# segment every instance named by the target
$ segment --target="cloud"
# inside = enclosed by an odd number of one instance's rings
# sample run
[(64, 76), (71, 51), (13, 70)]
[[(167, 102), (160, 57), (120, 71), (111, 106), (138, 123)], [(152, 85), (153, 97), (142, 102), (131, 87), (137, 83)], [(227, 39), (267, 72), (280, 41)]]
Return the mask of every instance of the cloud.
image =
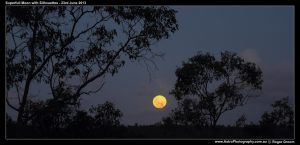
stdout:
[(241, 51), (238, 55), (243, 58), (247, 61), (249, 61), (255, 63), (259, 65), (262, 63), (262, 60), (259, 56), (256, 50), (257, 49), (247, 48), (249, 49), (245, 49)]

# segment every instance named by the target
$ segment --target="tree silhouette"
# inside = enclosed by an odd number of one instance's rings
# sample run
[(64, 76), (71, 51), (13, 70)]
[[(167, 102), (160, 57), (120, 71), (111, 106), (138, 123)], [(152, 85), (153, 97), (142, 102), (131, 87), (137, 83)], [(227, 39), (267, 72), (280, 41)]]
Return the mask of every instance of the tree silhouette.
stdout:
[(173, 110), (172, 111), (170, 116), (163, 119), (163, 124), (167, 126), (173, 125), (188, 126), (193, 126), (200, 127), (207, 126), (208, 123), (205, 117), (202, 113), (199, 106), (195, 102), (194, 100), (190, 99), (185, 99), (181, 102), (180, 102), (178, 107)]
[(88, 112), (81, 110), (77, 110), (75, 114), (72, 118), (72, 121), (68, 124), (68, 128), (73, 129), (77, 131), (79, 130), (83, 130), (87, 131), (93, 129), (94, 125), (94, 119), (90, 114), (89, 116)]
[[(58, 86), (57, 88), (54, 88), (53, 93), (55, 93), (56, 98), (52, 98), (45, 100), (47, 101), (35, 101), (28, 99), (24, 110), (23, 119), (23, 120), (28, 123), (26, 125), (31, 127), (38, 132), (45, 135), (48, 135), (52, 133), (54, 134), (59, 130), (65, 128), (70, 123), (73, 113), (77, 110), (79, 106), (79, 102), (70, 102), (73, 100), (66, 100), (62, 98), (67, 98), (71, 97), (71, 95), (70, 90), (62, 88)], [(21, 131), (20, 134), (22, 133)]]
[(259, 67), (258, 67), (253, 63), (247, 62), (234, 53), (226, 51), (221, 53), (221, 58), (217, 61), (215, 57), (208, 53), (200, 53), (191, 58), (175, 71), (177, 78), (175, 88), (171, 92), (175, 97), (179, 101), (187, 99), (188, 97), (195, 98), (194, 103), (199, 113), (207, 119), (211, 126), (216, 126), (218, 120), (223, 113), (233, 109), (246, 103), (246, 100), (255, 94), (252, 93), (256, 90), (261, 90), (262, 81), (262, 73)]
[(116, 109), (113, 103), (109, 102), (106, 101), (104, 104), (93, 107), (89, 109), (91, 113), (95, 114), (94, 115), (95, 123), (95, 128), (108, 127), (115, 126), (119, 126), (120, 124), (120, 119), (123, 115), (121, 111), (118, 109)]
[[(108, 74), (114, 75), (124, 65), (126, 60), (146, 61), (158, 55), (151, 50), (151, 45), (164, 38), (168, 38), (170, 34), (175, 32), (178, 28), (175, 16), (176, 11), (164, 6), (159, 7), (133, 6), (61, 6), (57, 7), (53, 6), (34, 6), (23, 7), (14, 6), (10, 7), (6, 7), (6, 44), (7, 90), (15, 89), (18, 94), (19, 100), (17, 107), (11, 104), (7, 96), (6, 101), (9, 106), (18, 112), (17, 122), (21, 126), (27, 124), (24, 114), (25, 108), (28, 102), (29, 89), (33, 82), (43, 83), (49, 85), (54, 99), (61, 97), (60, 101), (65, 103), (69, 102), (73, 103), (77, 101), (81, 95), (86, 94), (94, 93), (100, 90), (105, 83), (98, 79), (104, 78)], [(55, 91), (57, 87), (69, 91), (69, 97), (58, 96)], [(99, 89), (94, 90), (87, 90), (86, 87), (94, 81), (100, 81)]]
[(67, 123), (67, 127), (66, 128), (69, 134), (73, 136), (80, 137), (85, 137), (100, 136), (98, 135), (104, 136), (108, 136), (112, 133), (116, 133), (112, 130), (120, 127), (120, 120), (123, 114), (120, 110), (116, 108), (114, 104), (106, 101), (105, 103), (97, 105), (96, 107), (92, 106), (89, 110), (88, 112), (81, 110), (77, 110), (70, 123)]
[(288, 97), (286, 97), (276, 101), (272, 104), (273, 110), (271, 113), (266, 112), (261, 116), (261, 120), (259, 122), (262, 127), (283, 126), (281, 127), (293, 127), (294, 125), (294, 112), (292, 108), (288, 105)]
[[(97, 107), (91, 107), (88, 112), (83, 110), (79, 110), (78, 106), (66, 104), (66, 103), (53, 102), (53, 98), (45, 101), (33, 101), (29, 100), (25, 108), (24, 115), (27, 122), (26, 127), (16, 130), (14, 127), (16, 127), (15, 124), (9, 116), (7, 116), (7, 124), (9, 128), (10, 135), (17, 131), (18, 135), (24, 136), (28, 136), (53, 137), (58, 137), (61, 135), (65, 136), (82, 137), (89, 137), (86, 135), (92, 135), (101, 133), (105, 135), (107, 133), (98, 131), (97, 129), (109, 129), (106, 132), (115, 127), (115, 128), (120, 126), (120, 120), (122, 116), (122, 112), (116, 108), (114, 104), (110, 102), (106, 102), (102, 104), (97, 105)], [(50, 105), (56, 105), (49, 108), (48, 106)], [(48, 108), (46, 109), (40, 109), (42, 108)], [(62, 106), (57, 106), (59, 104)]]
[(238, 119), (235, 124), (236, 127), (244, 127), (246, 124), (246, 120), (247, 120), (245, 116), (246, 115), (243, 115), (239, 118)]
[[(72, 117), (72, 115), (77, 108), (76, 106), (67, 104), (66, 103), (57, 101), (53, 99), (49, 99), (45, 101), (36, 101), (28, 100), (24, 111), (24, 121), (25, 119), (27, 123), (28, 122), (26, 126), (30, 127), (30, 128), (34, 129), (35, 133), (42, 135), (48, 135), (55, 134), (60, 130), (66, 128), (70, 122)], [(26, 129), (24, 132), (20, 132), (20, 134), (25, 133), (26, 133)]]

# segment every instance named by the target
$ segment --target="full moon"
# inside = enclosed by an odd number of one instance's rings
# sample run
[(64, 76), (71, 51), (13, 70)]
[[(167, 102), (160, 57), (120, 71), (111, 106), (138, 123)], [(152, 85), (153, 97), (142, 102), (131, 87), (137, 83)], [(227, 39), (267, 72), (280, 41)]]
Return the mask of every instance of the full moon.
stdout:
[(167, 101), (165, 97), (161, 95), (158, 95), (154, 97), (153, 100), (153, 104), (155, 108), (160, 109), (164, 108), (166, 106), (167, 102)]

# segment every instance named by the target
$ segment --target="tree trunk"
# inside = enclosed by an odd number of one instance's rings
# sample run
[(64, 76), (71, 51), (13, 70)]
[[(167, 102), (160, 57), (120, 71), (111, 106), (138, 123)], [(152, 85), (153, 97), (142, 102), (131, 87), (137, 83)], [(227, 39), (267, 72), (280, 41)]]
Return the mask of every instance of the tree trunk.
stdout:
[[(27, 77), (25, 86), (24, 91), (22, 98), (22, 100), (20, 104), (19, 110), (17, 118), (17, 126), (20, 132), (23, 128), (26, 122), (24, 122), (23, 118), (26, 104), (27, 102), (28, 94), (30, 86), (30, 84), (34, 76), (32, 76), (35, 68), (35, 53), (34, 48), (35, 50), (36, 37), (38, 26), (38, 21), (36, 16), (35, 19), (34, 27), (33, 31), (32, 40), (29, 46), (28, 47), (29, 50), (31, 55), (31, 59), (30, 63), (31, 67), (30, 71)], [(36, 7), (35, 9), (35, 13), (37, 16), (38, 12), (38, 7)], [(20, 134), (19, 132), (18, 134)]]
[(221, 115), (221, 113), (218, 113), (218, 115), (215, 115), (217, 116), (213, 118), (213, 127), (216, 127), (218, 121)]
[(213, 127), (217, 127), (216, 126), (218, 120), (216, 119), (214, 119), (213, 123)]
[(31, 78), (28, 78), (27, 82), (26, 80), (26, 83), (23, 95), (21, 104), (20, 105), (18, 114), (17, 119), (17, 121), (18, 127), (22, 127), (24, 124), (23, 120), (23, 116), (27, 100), (29, 90), (30, 82), (32, 80), (28, 80)]

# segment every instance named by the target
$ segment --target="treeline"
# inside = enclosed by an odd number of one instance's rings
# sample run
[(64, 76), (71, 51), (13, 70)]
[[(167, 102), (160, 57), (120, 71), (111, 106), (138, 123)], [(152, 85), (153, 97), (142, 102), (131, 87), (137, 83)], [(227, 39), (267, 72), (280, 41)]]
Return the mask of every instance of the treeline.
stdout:
[[(78, 104), (74, 105), (68, 105), (64, 103), (60, 103), (53, 100), (48, 100), (46, 101), (31, 101), (28, 105), (25, 110), (26, 114), (24, 117), (28, 123), (24, 125), (20, 128), (17, 123), (18, 122), (13, 121), (7, 114), (7, 129), (8, 137), (58, 137), (56, 136), (68, 137), (69, 135), (73, 137), (78, 137), (88, 135), (90, 131), (95, 130), (103, 130), (107, 133), (111, 128), (120, 126), (120, 119), (123, 115), (121, 111), (115, 107), (113, 103), (109, 102), (106, 102), (100, 105), (92, 106), (88, 111), (80, 110)], [(61, 106), (55, 106), (59, 104)]]
[[(92, 106), (88, 111), (80, 110), (70, 107), (72, 106), (59, 107), (55, 109), (46, 110), (30, 120), (28, 124), (20, 130), (17, 126), (17, 122), (13, 121), (7, 114), (7, 137), (10, 138), (203, 138), (201, 139), (210, 138), (294, 138), (294, 132), (293, 125), (294, 121), (293, 112), (291, 108), (288, 104), (288, 97), (275, 101), (272, 105), (274, 109), (270, 112), (265, 112), (262, 116), (260, 121), (255, 125), (253, 122), (247, 123), (246, 118), (243, 114), (234, 124), (226, 126), (221, 125), (211, 126), (207, 126), (204, 124), (187, 124), (183, 125), (184, 117), (179, 121), (169, 117), (165, 118), (160, 122), (153, 125), (142, 125), (126, 126), (119, 123), (123, 113), (118, 109), (117, 109), (113, 103), (109, 102), (96, 106)], [(27, 107), (31, 112), (35, 112), (39, 110), (38, 106), (50, 102), (31, 103), (31, 107)]]

